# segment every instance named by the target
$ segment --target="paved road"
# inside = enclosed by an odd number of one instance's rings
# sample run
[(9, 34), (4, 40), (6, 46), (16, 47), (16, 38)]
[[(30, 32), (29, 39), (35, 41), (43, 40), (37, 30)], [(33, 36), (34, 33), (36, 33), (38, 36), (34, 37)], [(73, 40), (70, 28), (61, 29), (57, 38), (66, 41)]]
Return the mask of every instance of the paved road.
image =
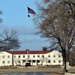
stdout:
[(50, 73), (44, 72), (1, 72), (0, 75), (50, 75)]

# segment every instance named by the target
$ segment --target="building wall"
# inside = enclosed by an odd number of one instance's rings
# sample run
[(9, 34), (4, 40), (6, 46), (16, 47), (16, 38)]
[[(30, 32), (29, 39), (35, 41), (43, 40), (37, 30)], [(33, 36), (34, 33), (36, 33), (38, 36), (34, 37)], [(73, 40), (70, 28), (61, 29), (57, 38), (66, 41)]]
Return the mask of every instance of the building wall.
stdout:
[[(31, 65), (36, 65), (37, 63), (36, 64), (37, 60), (41, 60), (41, 56), (43, 55), (39, 54), (25, 54), (21, 55), (23, 54), (17, 54), (19, 55), (14, 55), (14, 65), (26, 65), (24, 64), (28, 61), (27, 60), (31, 60)], [(32, 63), (33, 59), (35, 62)], [(38, 63), (41, 64), (41, 63), (42, 62)], [(25, 62), (22, 61), (24, 61), (25, 59)], [(24, 58), (24, 56), (25, 56), (25, 57)], [(38, 58), (38, 56), (39, 56), (39, 57)], [(20, 62), (20, 63), (19, 64), (19, 62)]]
[(12, 54), (11, 54), (7, 52), (0, 52), (0, 66), (8, 66), (12, 65)]
[[(60, 52), (56, 51), (51, 51), (53, 52), (50, 52), (46, 54), (18, 54), (16, 55), (15, 53), (14, 58), (14, 65), (26, 65), (24, 64), (28, 61), (26, 60), (31, 60), (31, 65), (63, 65), (63, 63), (62, 54)], [(25, 61), (24, 62), (24, 60), (25, 60)]]
[[(60, 52), (57, 51), (52, 51), (52, 52), (48, 53), (46, 55), (47, 58), (48, 58), (48, 61), (50, 61), (47, 63), (48, 65), (63, 65), (63, 58), (62, 58), (62, 54)], [(50, 62), (50, 63), (49, 63)]]
[[(0, 66), (5, 66), (16, 65), (14, 66), (18, 65), (22, 65), (23, 66), (24, 65), (29, 61), (31, 65), (37, 66), (38, 65), (63, 65), (63, 63), (62, 54), (59, 52), (54, 50), (54, 51), (44, 54), (13, 54), (13, 57), (11, 53), (5, 52), (0, 52)], [(27, 60), (28, 60), (28, 61), (27, 62)]]

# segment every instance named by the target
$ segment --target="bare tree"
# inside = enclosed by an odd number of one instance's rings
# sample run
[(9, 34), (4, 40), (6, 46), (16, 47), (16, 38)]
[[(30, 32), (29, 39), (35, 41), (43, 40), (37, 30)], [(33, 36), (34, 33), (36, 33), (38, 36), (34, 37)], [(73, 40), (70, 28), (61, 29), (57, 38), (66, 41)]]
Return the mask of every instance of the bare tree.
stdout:
[[(34, 19), (36, 20), (34, 22), (37, 26), (37, 28), (39, 32), (41, 35), (42, 36), (47, 38), (51, 40), (53, 40), (52, 46), (53, 45), (57, 44), (62, 51), (63, 60), (64, 66), (64, 72), (68, 72), (68, 70), (66, 66), (66, 62), (69, 62), (69, 57), (69, 53), (75, 41), (75, 7), (74, 0), (69, 1), (71, 0), (42, 0), (42, 1), (41, 5), (40, 3), (36, 6), (38, 6), (39, 14), (36, 15)], [(66, 58), (67, 56), (68, 58)]]
[(19, 45), (20, 43), (17, 36), (17, 32), (13, 30), (12, 31), (8, 32), (10, 31), (4, 31), (4, 32), (0, 34), (0, 51), (5, 51), (14, 50), (20, 47)]
[(75, 66), (75, 50), (71, 50), (70, 53), (70, 58), (69, 56), (70, 60), (70, 64), (71, 66)]

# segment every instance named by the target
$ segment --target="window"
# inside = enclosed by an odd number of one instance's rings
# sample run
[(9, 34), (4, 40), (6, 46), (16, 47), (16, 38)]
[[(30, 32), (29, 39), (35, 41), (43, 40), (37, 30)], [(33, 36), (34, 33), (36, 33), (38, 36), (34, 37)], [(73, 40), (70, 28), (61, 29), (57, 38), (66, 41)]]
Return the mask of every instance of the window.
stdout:
[(3, 65), (5, 62), (6, 61), (3, 61)]
[(5, 58), (5, 56), (2, 57)]
[(52, 56), (55, 57), (55, 55)]
[(10, 58), (10, 56), (7, 57)]
[(28, 59), (30, 57), (28, 54)]
[(38, 54), (38, 59), (40, 57)]
[(48, 64), (49, 63), (52, 61), (48, 60)]
[(54, 62), (55, 64), (55, 59)]
[(50, 57), (50, 55), (47, 56)]
[(61, 55), (58, 56), (61, 57)]
[(44, 55), (41, 56), (44, 58)]
[(33, 60), (33, 63), (35, 63), (35, 60)]
[(33, 58), (35, 58), (35, 55), (33, 55)]
[(20, 63), (20, 61), (17, 62)]
[(25, 58), (25, 55), (23, 55), (23, 58)]
[(59, 63), (61, 63), (61, 60), (59, 60)]
[(23, 60), (23, 63), (27, 62), (25, 61), (27, 60)]
[(20, 58), (20, 54), (18, 57)]
[(7, 62), (10, 63), (10, 61)]
[(37, 63), (41, 62), (39, 61), (41, 60), (37, 60)]

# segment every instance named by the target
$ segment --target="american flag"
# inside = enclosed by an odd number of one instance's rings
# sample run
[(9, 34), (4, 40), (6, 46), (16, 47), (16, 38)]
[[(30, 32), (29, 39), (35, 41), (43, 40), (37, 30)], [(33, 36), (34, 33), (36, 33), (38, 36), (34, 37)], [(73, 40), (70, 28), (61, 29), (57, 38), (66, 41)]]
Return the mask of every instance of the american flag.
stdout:
[(34, 10), (28, 7), (28, 13), (35, 14), (36, 14)]

